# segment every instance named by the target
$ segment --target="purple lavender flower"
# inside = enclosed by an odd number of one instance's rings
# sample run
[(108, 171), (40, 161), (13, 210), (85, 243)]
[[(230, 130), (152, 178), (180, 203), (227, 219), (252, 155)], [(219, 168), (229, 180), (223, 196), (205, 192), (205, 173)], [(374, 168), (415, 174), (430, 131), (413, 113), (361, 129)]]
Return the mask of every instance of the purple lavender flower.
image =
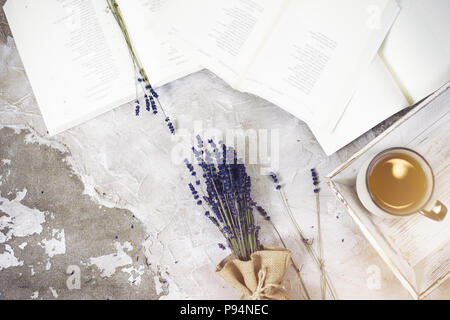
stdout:
[(318, 186), (320, 182), (319, 181), (317, 173), (315, 169), (313, 168), (310, 170), (311, 172), (313, 183), (314, 187), (315, 185), (314, 192), (314, 193), (318, 193), (320, 192), (320, 188)]
[(166, 122), (169, 129), (170, 130), (171, 134), (175, 134), (175, 129), (169, 117), (166, 117), (165, 122)]
[(150, 92), (155, 99), (159, 98), (159, 96), (153, 88), (150, 88)]
[(140, 112), (140, 104), (139, 100), (136, 100), (135, 103), (136, 103), (135, 112), (136, 116), (139, 116)]
[(281, 188), (281, 184), (280, 186), (279, 181), (277, 175), (274, 173), (272, 172), (269, 174), (273, 181), (276, 186), (275, 187), (276, 190), (280, 190)]
[(196, 137), (197, 141), (197, 145), (199, 149), (202, 149), (204, 146), (203, 141), (200, 135), (197, 135)]
[(147, 94), (145, 94), (144, 99), (145, 97), (146, 106), (146, 110), (148, 111), (152, 110), (150, 108), (150, 102), (149, 98)]
[(256, 206), (257, 211), (258, 211), (263, 218), (268, 221), (271, 219), (269, 215), (268, 214), (265, 209), (260, 206)]
[[(149, 103), (151, 104), (151, 108), (154, 115), (155, 113), (155, 116), (158, 112), (157, 106), (155, 101), (153, 97), (151, 96), (149, 96)], [(149, 109), (148, 111), (150, 111)]]

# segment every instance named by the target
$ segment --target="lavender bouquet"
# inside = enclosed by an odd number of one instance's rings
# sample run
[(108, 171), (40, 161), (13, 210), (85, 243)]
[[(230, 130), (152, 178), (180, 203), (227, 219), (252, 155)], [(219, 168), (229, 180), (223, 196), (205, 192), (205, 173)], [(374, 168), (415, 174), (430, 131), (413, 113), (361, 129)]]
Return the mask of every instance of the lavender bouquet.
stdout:
[[(222, 261), (217, 267), (216, 272), (226, 281), (241, 292), (243, 299), (289, 299), (283, 286), (283, 279), (290, 262), (290, 251), (282, 248), (267, 248), (260, 244), (258, 237), (260, 227), (256, 225), (253, 213), (256, 208), (266, 219), (270, 219), (263, 209), (251, 198), (251, 180), (242, 161), (238, 159), (236, 151), (232, 148), (220, 143), (218, 147), (213, 140), (208, 140), (208, 146), (205, 146), (201, 137), (197, 135), (197, 148), (191, 147), (201, 173), (197, 173), (193, 165), (186, 158), (185, 163), (194, 181), (188, 185), (190, 190), (197, 205), (203, 207), (205, 215), (221, 232), (228, 246), (233, 253)], [(219, 243), (220, 248), (225, 249), (225, 245)]]

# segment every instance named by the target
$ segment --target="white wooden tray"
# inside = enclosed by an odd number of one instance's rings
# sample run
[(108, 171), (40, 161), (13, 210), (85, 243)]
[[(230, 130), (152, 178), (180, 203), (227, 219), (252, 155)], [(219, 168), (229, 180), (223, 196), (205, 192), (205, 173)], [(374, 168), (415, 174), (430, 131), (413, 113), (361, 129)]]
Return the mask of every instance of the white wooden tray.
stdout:
[(450, 82), (431, 95), (356, 154), (326, 177), (326, 182), (366, 237), (404, 286), (416, 300), (423, 298), (450, 276), (450, 214), (442, 222), (436, 222), (417, 214), (397, 219), (387, 219), (378, 217), (371, 214), (363, 207), (357, 196), (355, 188), (356, 177), (359, 169), (364, 162), (386, 148), (398, 146), (408, 147), (421, 153), (432, 166), (435, 176), (436, 187), (435, 191), (439, 199), (450, 209)]

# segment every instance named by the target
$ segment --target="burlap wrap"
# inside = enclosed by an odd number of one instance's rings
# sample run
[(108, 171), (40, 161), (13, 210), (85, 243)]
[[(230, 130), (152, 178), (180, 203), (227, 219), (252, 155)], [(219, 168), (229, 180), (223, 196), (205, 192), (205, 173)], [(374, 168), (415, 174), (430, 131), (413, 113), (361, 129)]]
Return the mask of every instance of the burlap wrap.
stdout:
[(238, 259), (232, 254), (220, 262), (216, 269), (216, 273), (220, 275), (223, 279), (236, 289), (242, 293), (241, 299), (248, 300), (287, 300), (291, 299), (287, 294), (284, 285), (284, 277), (290, 262), (291, 253), (288, 249), (263, 247), (262, 249), (252, 254), (250, 261), (242, 261)]

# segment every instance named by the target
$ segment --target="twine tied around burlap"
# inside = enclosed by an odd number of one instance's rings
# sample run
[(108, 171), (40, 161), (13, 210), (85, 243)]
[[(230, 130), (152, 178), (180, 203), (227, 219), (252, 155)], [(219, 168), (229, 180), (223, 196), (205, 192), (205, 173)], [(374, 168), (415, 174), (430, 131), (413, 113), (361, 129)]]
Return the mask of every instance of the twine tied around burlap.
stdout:
[(258, 251), (253, 253), (248, 261), (242, 261), (236, 258), (233, 253), (220, 262), (216, 269), (216, 273), (222, 277), (227, 282), (242, 293), (241, 299), (246, 300), (291, 300), (286, 291), (284, 277), (290, 262), (291, 253), (288, 249), (263, 247)]

